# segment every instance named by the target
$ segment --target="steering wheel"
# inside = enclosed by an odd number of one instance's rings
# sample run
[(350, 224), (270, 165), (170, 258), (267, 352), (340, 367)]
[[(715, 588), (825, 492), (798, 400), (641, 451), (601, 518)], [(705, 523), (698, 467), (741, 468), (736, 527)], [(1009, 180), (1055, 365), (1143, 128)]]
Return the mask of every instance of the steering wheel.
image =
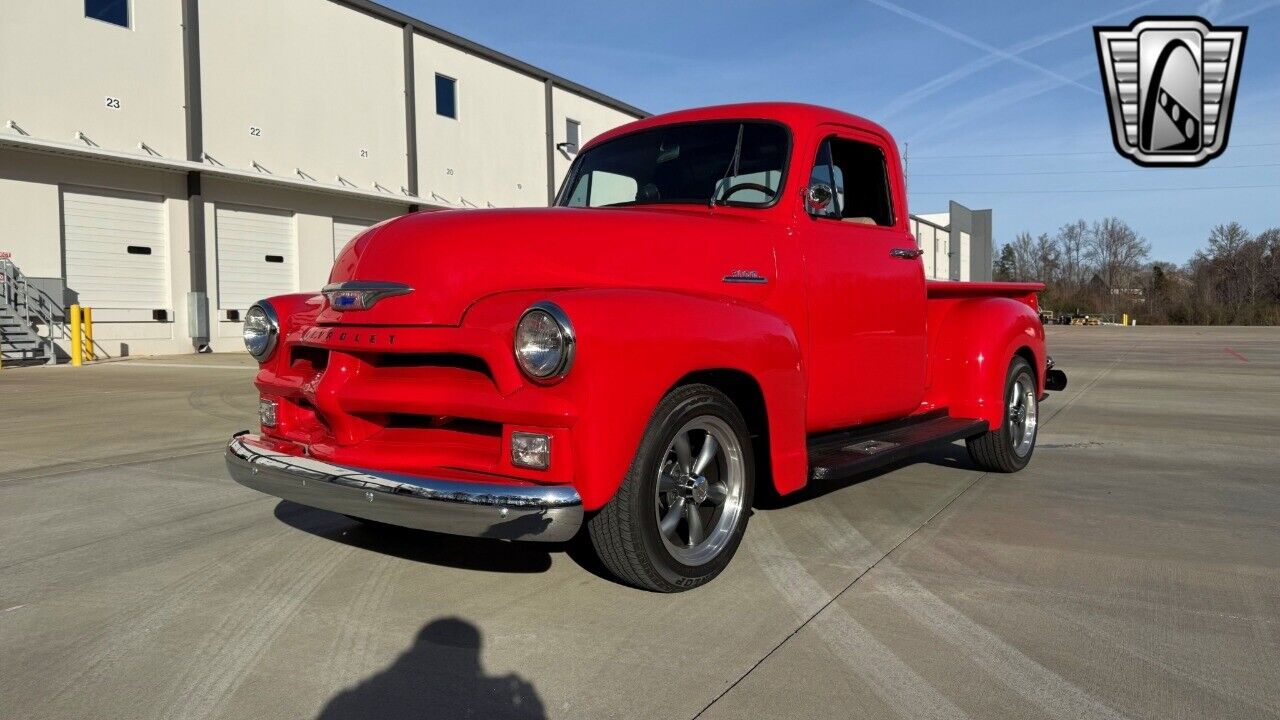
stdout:
[(772, 199), (776, 192), (775, 190), (761, 184), (752, 182), (743, 182), (729, 187), (722, 195), (720, 199), (723, 201), (727, 201), (729, 197), (738, 192), (745, 190), (753, 190), (758, 191), (766, 195), (768, 199)]

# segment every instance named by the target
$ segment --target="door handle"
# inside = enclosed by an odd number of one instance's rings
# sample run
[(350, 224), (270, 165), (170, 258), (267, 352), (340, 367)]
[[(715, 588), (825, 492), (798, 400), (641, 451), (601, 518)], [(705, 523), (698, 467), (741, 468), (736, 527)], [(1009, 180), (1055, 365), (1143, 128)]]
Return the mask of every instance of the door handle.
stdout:
[(923, 250), (916, 248), (894, 248), (890, 250), (890, 255), (893, 257), (903, 259), (915, 259), (919, 257), (923, 254)]

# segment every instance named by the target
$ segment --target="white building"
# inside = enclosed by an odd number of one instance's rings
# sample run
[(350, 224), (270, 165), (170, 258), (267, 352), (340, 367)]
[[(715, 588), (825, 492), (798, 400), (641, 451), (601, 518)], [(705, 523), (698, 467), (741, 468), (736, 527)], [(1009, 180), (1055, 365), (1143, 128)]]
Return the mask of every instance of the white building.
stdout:
[(916, 239), (918, 247), (925, 252), (922, 256), (926, 277), (934, 280), (988, 281), (992, 280), (992, 210), (971, 210), (953, 201), (950, 205), (948, 212), (911, 215), (909, 219), (910, 230)]
[(418, 208), (545, 206), (571, 162), (574, 147), (601, 132), (645, 115), (641, 110), (366, 0), (5, 0), (0, 12), (0, 250), (55, 303), (93, 306), (96, 342), (109, 355), (241, 349), (239, 316), (260, 296), (321, 287), (337, 250), (362, 227)]

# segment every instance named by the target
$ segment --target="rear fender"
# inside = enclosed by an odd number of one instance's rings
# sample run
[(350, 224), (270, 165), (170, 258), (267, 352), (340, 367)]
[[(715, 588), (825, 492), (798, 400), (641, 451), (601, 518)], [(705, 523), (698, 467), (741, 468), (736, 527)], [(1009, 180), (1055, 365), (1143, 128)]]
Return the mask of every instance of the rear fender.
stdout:
[(985, 419), (992, 428), (998, 427), (1004, 418), (1004, 384), (1009, 365), (1017, 352), (1028, 355), (1036, 375), (1037, 395), (1044, 391), (1045, 344), (1043, 327), (1035, 311), (1023, 301), (1006, 297), (987, 297), (947, 300), (933, 300), (929, 315), (931, 345), (930, 378), (927, 402), (936, 407), (947, 407), (952, 416)]
[(734, 370), (747, 374), (758, 384), (764, 398), (769, 436), (771, 474), (780, 493), (790, 492), (804, 485), (807, 460), (803, 420), (805, 389), (799, 346), (793, 330), (781, 317), (757, 307), (678, 293), (648, 290), (594, 289), (582, 290), (510, 293), (480, 301), (468, 313), (463, 325), (503, 323), (510, 338), (519, 315), (534, 300), (549, 300), (562, 308), (571, 321), (577, 340), (573, 364), (563, 382), (543, 388), (528, 382), (519, 392), (545, 392), (560, 396), (576, 409), (572, 420), (574, 482), (587, 510), (598, 509), (612, 498), (632, 462), (651, 415), (663, 396), (686, 375), (703, 370)]

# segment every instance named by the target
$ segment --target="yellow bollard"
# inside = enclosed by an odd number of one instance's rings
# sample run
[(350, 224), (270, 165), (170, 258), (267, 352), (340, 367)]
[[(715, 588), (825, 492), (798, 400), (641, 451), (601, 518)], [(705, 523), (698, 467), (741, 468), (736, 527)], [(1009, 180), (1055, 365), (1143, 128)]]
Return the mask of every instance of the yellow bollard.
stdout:
[(82, 323), (84, 335), (84, 345), (85, 359), (91, 361), (96, 360), (96, 353), (94, 345), (93, 336), (92, 307), (84, 307), (82, 310)]
[(71, 364), (76, 367), (81, 366), (83, 361), (82, 336), (82, 322), (81, 307), (77, 304), (72, 304), (70, 310), (71, 336)]
[(1129, 324), (1129, 315), (1125, 312), (1122, 317), (1122, 326), (1128, 326)]

